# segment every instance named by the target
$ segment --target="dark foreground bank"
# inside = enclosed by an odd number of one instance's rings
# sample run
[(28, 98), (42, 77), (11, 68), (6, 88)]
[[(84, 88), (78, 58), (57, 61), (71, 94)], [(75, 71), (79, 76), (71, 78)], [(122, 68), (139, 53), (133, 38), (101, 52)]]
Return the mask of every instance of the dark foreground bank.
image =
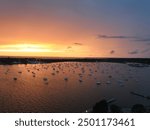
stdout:
[(117, 105), (114, 103), (112, 103), (116, 100), (112, 99), (107, 101), (108, 100), (102, 99), (104, 100), (101, 100), (94, 105), (92, 109), (87, 110), (84, 112), (91, 113), (149, 113), (150, 111), (150, 107), (147, 107), (142, 104), (135, 104), (130, 108), (123, 108), (118, 105)]
[[(149, 66), (150, 62), (150, 58), (21, 58), (7, 57), (4, 57), (0, 58), (0, 63), (1, 65), (5, 65), (22, 64), (42, 64), (46, 63), (61, 62), (106, 62), (123, 63), (137, 63), (148, 64)], [(140, 65), (137, 65), (137, 67), (140, 67)], [(131, 65), (132, 67), (132, 64)]]

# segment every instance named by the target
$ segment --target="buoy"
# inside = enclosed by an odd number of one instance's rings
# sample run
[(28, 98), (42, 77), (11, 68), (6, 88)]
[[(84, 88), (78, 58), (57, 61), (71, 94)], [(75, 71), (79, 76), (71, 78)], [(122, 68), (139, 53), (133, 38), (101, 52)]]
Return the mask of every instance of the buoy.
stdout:
[(17, 78), (16, 77), (12, 79), (14, 79), (16, 82)]
[(43, 78), (44, 82), (45, 81), (49, 80), (47, 78)]
[(67, 76), (66, 78), (64, 78), (65, 81), (69, 81), (68, 80)]
[(101, 82), (98, 82), (95, 84), (100, 85), (101, 85)]

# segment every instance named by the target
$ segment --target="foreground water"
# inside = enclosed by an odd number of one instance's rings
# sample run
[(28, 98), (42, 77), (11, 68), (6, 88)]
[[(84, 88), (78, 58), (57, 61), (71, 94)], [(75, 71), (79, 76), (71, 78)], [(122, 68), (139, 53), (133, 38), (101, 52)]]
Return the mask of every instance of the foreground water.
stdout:
[(150, 73), (150, 67), (132, 67), (127, 64), (111, 63), (104, 63), (96, 62), (98, 63), (70, 62), (63, 62), (61, 63), (39, 64), (17, 65), (0, 65), (0, 112), (83, 112), (87, 109), (91, 108), (94, 104), (104, 98), (107, 99), (115, 98), (118, 105), (125, 108), (130, 108), (133, 104), (140, 103), (146, 106), (150, 105), (149, 101), (139, 96), (132, 95), (130, 92), (132, 91), (143, 95), (150, 96), (150, 79), (149, 81)]

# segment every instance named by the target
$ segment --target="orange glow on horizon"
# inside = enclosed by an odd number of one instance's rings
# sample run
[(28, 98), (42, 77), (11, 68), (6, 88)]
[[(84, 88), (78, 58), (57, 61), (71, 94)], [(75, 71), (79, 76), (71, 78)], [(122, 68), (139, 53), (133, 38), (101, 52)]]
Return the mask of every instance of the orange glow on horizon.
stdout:
[(30, 42), (18, 42), (20, 43), (10, 44), (6, 44), (0, 45), (0, 56), (32, 56), (56, 57), (84, 57), (88, 56), (89, 49), (88, 47), (83, 49), (81, 46), (72, 46), (72, 48), (68, 49), (68, 47), (63, 44), (50, 43), (46, 43)]
[(58, 49), (60, 50), (56, 49), (58, 47), (53, 44), (39, 43), (38, 44), (32, 43), (18, 43), (16, 44), (11, 44), (1, 45), (0, 48), (0, 54), (2, 54), (4, 56), (10, 56), (8, 55), (13, 56), (42, 56), (49, 55), (55, 53), (61, 53), (65, 51)]
[(4, 45), (0, 46), (0, 52), (47, 52), (51, 51), (50, 47), (45, 45), (35, 44), (28, 44), (22, 43), (24, 44), (20, 44), (8, 45)]

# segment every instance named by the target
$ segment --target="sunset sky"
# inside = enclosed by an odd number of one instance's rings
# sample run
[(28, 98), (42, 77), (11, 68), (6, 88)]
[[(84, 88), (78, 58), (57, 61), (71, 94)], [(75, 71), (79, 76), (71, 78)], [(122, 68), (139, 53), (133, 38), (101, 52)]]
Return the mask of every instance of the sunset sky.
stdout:
[(150, 0), (0, 0), (0, 56), (39, 56), (80, 57), (146, 57), (150, 58)]

